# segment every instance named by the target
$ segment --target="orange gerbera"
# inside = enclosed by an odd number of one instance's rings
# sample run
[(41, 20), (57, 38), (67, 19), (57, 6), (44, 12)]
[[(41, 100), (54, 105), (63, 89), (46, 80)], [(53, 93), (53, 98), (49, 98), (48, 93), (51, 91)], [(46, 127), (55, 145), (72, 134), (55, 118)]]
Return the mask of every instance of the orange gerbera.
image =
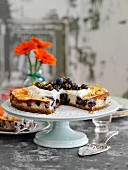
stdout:
[(0, 116), (3, 116), (4, 114), (4, 110), (1, 106), (0, 108)]
[(14, 49), (14, 53), (19, 55), (28, 54), (29, 54), (30, 51), (36, 48), (36, 43), (32, 42), (26, 42), (28, 41), (24, 42), (19, 45)]
[(36, 42), (37, 48), (46, 48), (52, 46), (52, 43), (50, 42), (44, 42), (41, 40), (35, 37), (31, 37), (30, 41), (34, 42), (35, 44)]
[(40, 49), (36, 49), (35, 52), (36, 55), (35, 56), (36, 59), (45, 64), (48, 64), (54, 66), (56, 63), (56, 58), (51, 54), (46, 51), (46, 50), (39, 48)]

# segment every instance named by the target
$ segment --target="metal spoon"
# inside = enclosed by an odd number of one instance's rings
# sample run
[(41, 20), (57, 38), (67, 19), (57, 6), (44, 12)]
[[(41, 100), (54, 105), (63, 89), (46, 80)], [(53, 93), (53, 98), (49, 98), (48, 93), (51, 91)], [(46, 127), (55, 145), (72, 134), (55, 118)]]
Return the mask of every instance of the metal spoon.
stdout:
[(93, 144), (92, 142), (92, 144), (88, 144), (85, 146), (80, 148), (78, 152), (78, 155), (81, 156), (85, 156), (97, 154), (102, 152), (106, 151), (112, 147), (106, 145), (106, 144), (110, 138), (118, 134), (118, 131), (109, 131), (106, 135), (102, 142), (97, 144)]

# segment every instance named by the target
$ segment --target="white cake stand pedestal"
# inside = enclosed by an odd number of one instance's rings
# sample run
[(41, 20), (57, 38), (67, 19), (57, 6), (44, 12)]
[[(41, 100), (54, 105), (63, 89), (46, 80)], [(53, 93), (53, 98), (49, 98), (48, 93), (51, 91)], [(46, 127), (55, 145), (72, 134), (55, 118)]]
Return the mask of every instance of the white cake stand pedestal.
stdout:
[(72, 148), (82, 146), (88, 143), (88, 139), (86, 135), (82, 132), (76, 131), (70, 128), (69, 123), (69, 121), (56, 121), (58, 122), (53, 122), (53, 126), (51, 130), (47, 131), (42, 131), (38, 133), (35, 135), (34, 142), (39, 145), (42, 146), (53, 148)]
[(39, 121), (44, 121), (53, 122), (53, 125), (51, 129), (50, 130), (46, 130), (39, 132), (35, 135), (34, 142), (38, 145), (53, 148), (70, 148), (79, 147), (84, 145), (88, 143), (88, 139), (85, 133), (77, 131), (74, 130), (70, 128), (69, 123), (70, 121), (74, 121), (83, 120), (92, 119), (105, 116), (111, 114), (115, 113), (118, 109), (119, 106), (118, 103), (113, 100), (111, 100), (111, 105), (104, 109), (97, 111), (96, 111), (92, 114), (91, 114), (87, 111), (73, 107), (69, 106), (60, 106), (56, 111), (54, 114), (47, 115), (43, 114), (33, 113), (21, 111), (11, 106), (10, 102), (11, 101), (7, 100), (2, 105), (5, 110), (11, 114), (19, 117), (23, 117), (29, 119), (31, 119)]

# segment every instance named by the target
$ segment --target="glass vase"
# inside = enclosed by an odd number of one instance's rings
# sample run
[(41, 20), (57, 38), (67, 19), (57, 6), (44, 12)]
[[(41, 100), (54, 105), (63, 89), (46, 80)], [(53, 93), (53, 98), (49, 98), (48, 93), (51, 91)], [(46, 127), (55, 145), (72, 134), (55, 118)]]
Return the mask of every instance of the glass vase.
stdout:
[(30, 74), (30, 72), (29, 70), (27, 75), (26, 73), (26, 79), (24, 81), (22, 86), (25, 87), (31, 86), (33, 84), (37, 82), (41, 82), (45, 81), (45, 79), (42, 75), (42, 69), (39, 69), (37, 73), (35, 74)]

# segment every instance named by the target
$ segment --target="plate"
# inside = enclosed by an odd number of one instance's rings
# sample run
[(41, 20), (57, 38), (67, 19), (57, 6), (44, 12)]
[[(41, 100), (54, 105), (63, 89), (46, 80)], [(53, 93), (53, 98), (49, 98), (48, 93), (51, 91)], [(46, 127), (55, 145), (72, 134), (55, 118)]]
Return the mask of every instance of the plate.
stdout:
[(33, 130), (27, 131), (17, 132), (19, 133), (12, 132), (0, 131), (0, 134), (4, 134), (13, 135), (25, 134), (29, 134), (37, 132), (48, 129), (50, 127), (50, 123), (46, 122), (35, 122), (37, 125), (35, 129)]
[(112, 116), (112, 118), (119, 118), (128, 116), (128, 110), (124, 110), (126, 111), (117, 111), (115, 115), (114, 113)]
[[(112, 100), (113, 99), (118, 102), (120, 106), (118, 107), (121, 108), (128, 108), (128, 99), (119, 97), (112, 96)], [(128, 109), (124, 110), (117, 111), (117, 113), (112, 115), (113, 118), (119, 118), (128, 116)]]
[(82, 120), (93, 119), (98, 117), (102, 117), (107, 115), (115, 113), (118, 109), (119, 108), (119, 104), (115, 101), (112, 98), (111, 100), (111, 104), (107, 107), (98, 111), (94, 111), (93, 113), (89, 113), (88, 111), (80, 109), (75, 107), (62, 105), (58, 108), (56, 109), (55, 113), (47, 115), (45, 114), (33, 113), (22, 111), (17, 109), (12, 106), (11, 105), (10, 100), (5, 101), (2, 105), (5, 110), (11, 114), (20, 117), (22, 117), (39, 121), (39, 120), (48, 121), (64, 121), (68, 120), (68, 121), (72, 120), (73, 121), (78, 120)]

